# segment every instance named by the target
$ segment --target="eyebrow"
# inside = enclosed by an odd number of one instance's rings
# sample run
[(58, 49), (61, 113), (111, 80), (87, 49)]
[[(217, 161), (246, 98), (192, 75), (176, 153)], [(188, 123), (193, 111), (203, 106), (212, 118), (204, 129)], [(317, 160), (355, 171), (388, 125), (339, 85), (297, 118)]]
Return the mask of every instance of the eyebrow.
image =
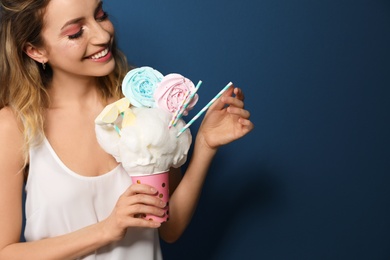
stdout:
[(76, 24), (82, 21), (83, 19), (84, 21), (84, 17), (78, 17), (80, 18), (76, 18), (69, 21), (65, 23), (63, 27), (60, 29), (62, 30), (69, 25), (74, 24)]
[[(86, 18), (82, 17), (77, 17), (79, 18), (72, 19), (65, 23), (61, 29), (62, 30), (69, 25), (74, 24), (80, 23), (80, 22)], [(96, 16), (96, 14), (101, 7), (102, 9), (103, 2), (101, 1), (100, 0), (96, 8), (95, 9), (94, 13)]]

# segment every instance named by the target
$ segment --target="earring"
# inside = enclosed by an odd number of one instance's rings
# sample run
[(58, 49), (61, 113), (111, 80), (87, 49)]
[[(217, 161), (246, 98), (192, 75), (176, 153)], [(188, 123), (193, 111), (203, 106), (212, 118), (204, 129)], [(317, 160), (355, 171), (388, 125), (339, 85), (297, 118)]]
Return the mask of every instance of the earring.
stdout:
[(46, 63), (44, 62), (42, 62), (42, 67), (44, 71), (46, 68)]

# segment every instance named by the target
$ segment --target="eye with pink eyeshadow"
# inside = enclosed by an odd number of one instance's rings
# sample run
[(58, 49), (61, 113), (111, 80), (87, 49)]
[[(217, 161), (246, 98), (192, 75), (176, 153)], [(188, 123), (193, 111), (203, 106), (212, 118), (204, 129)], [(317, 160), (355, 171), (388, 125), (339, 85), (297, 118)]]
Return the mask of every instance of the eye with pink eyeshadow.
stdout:
[(63, 33), (71, 40), (76, 39), (82, 36), (84, 30), (82, 26), (78, 25), (72, 25)]
[(108, 13), (103, 10), (103, 3), (101, 2), (96, 10), (95, 15), (95, 19), (100, 22), (101, 22), (107, 19), (108, 17)]

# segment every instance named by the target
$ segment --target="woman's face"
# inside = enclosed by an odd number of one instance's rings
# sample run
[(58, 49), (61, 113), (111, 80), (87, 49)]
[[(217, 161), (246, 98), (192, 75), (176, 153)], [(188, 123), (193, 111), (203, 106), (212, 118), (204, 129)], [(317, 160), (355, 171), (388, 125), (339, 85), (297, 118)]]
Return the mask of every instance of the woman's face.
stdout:
[(114, 69), (115, 61), (111, 52), (111, 47), (113, 42), (114, 28), (107, 15), (104, 11), (100, 0), (51, 0), (47, 7), (44, 18), (44, 27), (42, 33), (44, 41), (44, 48), (47, 54), (48, 62), (53, 69), (54, 77), (62, 75), (69, 76), (103, 76), (108, 74)]

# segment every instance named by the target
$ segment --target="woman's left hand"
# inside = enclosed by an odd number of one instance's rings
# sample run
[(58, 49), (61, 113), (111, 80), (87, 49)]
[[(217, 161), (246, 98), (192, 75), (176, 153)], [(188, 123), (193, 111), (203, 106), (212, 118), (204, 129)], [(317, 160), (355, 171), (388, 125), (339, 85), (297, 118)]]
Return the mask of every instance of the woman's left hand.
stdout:
[(203, 120), (198, 133), (198, 137), (202, 136), (205, 143), (209, 148), (215, 149), (221, 146), (229, 143), (242, 137), (251, 131), (254, 127), (253, 123), (249, 120), (250, 112), (244, 108), (244, 95), (241, 89), (239, 88), (230, 87), (208, 110)]

